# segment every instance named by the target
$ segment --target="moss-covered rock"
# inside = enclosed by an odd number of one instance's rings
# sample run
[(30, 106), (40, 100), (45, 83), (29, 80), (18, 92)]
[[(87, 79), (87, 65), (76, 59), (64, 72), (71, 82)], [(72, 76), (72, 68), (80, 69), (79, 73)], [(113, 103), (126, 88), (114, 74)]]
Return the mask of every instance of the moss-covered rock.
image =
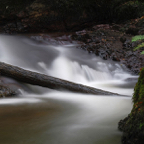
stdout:
[(137, 84), (135, 85), (133, 97), (133, 104), (134, 102), (133, 108), (130, 114), (125, 119), (120, 121), (119, 124), (119, 129), (125, 133), (122, 139), (123, 144), (143, 144), (144, 142), (144, 68), (142, 68), (140, 74)]

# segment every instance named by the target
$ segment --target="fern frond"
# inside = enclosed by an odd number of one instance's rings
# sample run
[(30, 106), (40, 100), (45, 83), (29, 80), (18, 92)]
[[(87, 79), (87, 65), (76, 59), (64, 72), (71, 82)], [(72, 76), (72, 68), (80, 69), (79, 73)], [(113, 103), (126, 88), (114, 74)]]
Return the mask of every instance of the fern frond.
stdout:
[(133, 42), (144, 39), (144, 35), (136, 35), (138, 36), (134, 36), (132, 39), (132, 43)]
[(144, 47), (144, 42), (138, 45), (138, 46), (134, 48), (134, 51), (140, 48)]

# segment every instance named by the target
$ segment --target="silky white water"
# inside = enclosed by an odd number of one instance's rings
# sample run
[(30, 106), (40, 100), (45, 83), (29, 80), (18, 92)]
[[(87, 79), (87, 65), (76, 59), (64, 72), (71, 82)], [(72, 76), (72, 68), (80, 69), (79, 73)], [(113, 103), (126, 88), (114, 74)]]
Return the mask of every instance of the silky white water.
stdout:
[(78, 44), (74, 42), (65, 41), (59, 38), (58, 39), (49, 37), (37, 36), (26, 37), (22, 36), (14, 36), (0, 35), (0, 61), (1, 61), (33, 71), (34, 71), (78, 83), (121, 94), (127, 95), (130, 97), (106, 96), (100, 96), (79, 94), (67, 92), (62, 92), (39, 87), (38, 86), (24, 85), (17, 82), (11, 79), (3, 78), (2, 81), (12, 85), (17, 85), (21, 94), (16, 98), (6, 98), (0, 100), (0, 114), (1, 120), (0, 124), (1, 130), (0, 132), (1, 136), (0, 141), (4, 144), (48, 144), (96, 144), (120, 144), (121, 133), (117, 129), (118, 121), (126, 116), (130, 112), (132, 105), (131, 98), (136, 80), (137, 76), (134, 76), (127, 72), (124, 66), (111, 61), (105, 61), (94, 55), (76, 48)]

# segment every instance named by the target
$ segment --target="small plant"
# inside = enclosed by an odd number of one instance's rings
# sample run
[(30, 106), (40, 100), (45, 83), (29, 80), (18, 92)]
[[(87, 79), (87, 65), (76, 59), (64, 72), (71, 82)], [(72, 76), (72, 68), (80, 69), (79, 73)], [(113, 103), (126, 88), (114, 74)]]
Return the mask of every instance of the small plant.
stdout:
[[(139, 36), (135, 36), (132, 38), (132, 42), (134, 42), (140, 40), (144, 40), (144, 35), (137, 35)], [(134, 50), (136, 50), (140, 48), (144, 47), (144, 42), (143, 42), (139, 44), (137, 44), (139, 45), (135, 47)], [(142, 51), (141, 54), (144, 54), (144, 51)]]
[(144, 123), (140, 123), (139, 127), (140, 131), (144, 125)]
[(135, 41), (144, 39), (144, 35), (136, 35), (138, 36), (134, 36), (132, 39), (132, 42), (136, 42)]

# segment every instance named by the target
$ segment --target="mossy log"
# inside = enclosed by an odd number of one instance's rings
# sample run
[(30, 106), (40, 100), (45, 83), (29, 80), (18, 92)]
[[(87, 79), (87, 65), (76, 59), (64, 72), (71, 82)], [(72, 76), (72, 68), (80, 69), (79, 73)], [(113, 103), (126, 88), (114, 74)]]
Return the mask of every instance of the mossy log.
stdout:
[(91, 94), (102, 95), (117, 95), (119, 94), (109, 92), (94, 88), (80, 84), (78, 84), (64, 80), (57, 78), (56, 78), (42, 74), (36, 72), (28, 71), (30, 70), (25, 70), (19, 67), (10, 65), (5, 63), (0, 62), (0, 73), (1, 75), (9, 77), (24, 83), (33, 84), (31, 85), (36, 85), (49, 88), (52, 89), (61, 90), (65, 90), (75, 92)]
[(137, 84), (135, 85), (133, 97), (133, 107), (131, 113), (125, 119), (120, 121), (119, 124), (119, 129), (125, 133), (125, 134), (122, 139), (122, 143), (125, 144), (143, 144), (144, 142), (144, 68), (142, 68), (140, 74)]

